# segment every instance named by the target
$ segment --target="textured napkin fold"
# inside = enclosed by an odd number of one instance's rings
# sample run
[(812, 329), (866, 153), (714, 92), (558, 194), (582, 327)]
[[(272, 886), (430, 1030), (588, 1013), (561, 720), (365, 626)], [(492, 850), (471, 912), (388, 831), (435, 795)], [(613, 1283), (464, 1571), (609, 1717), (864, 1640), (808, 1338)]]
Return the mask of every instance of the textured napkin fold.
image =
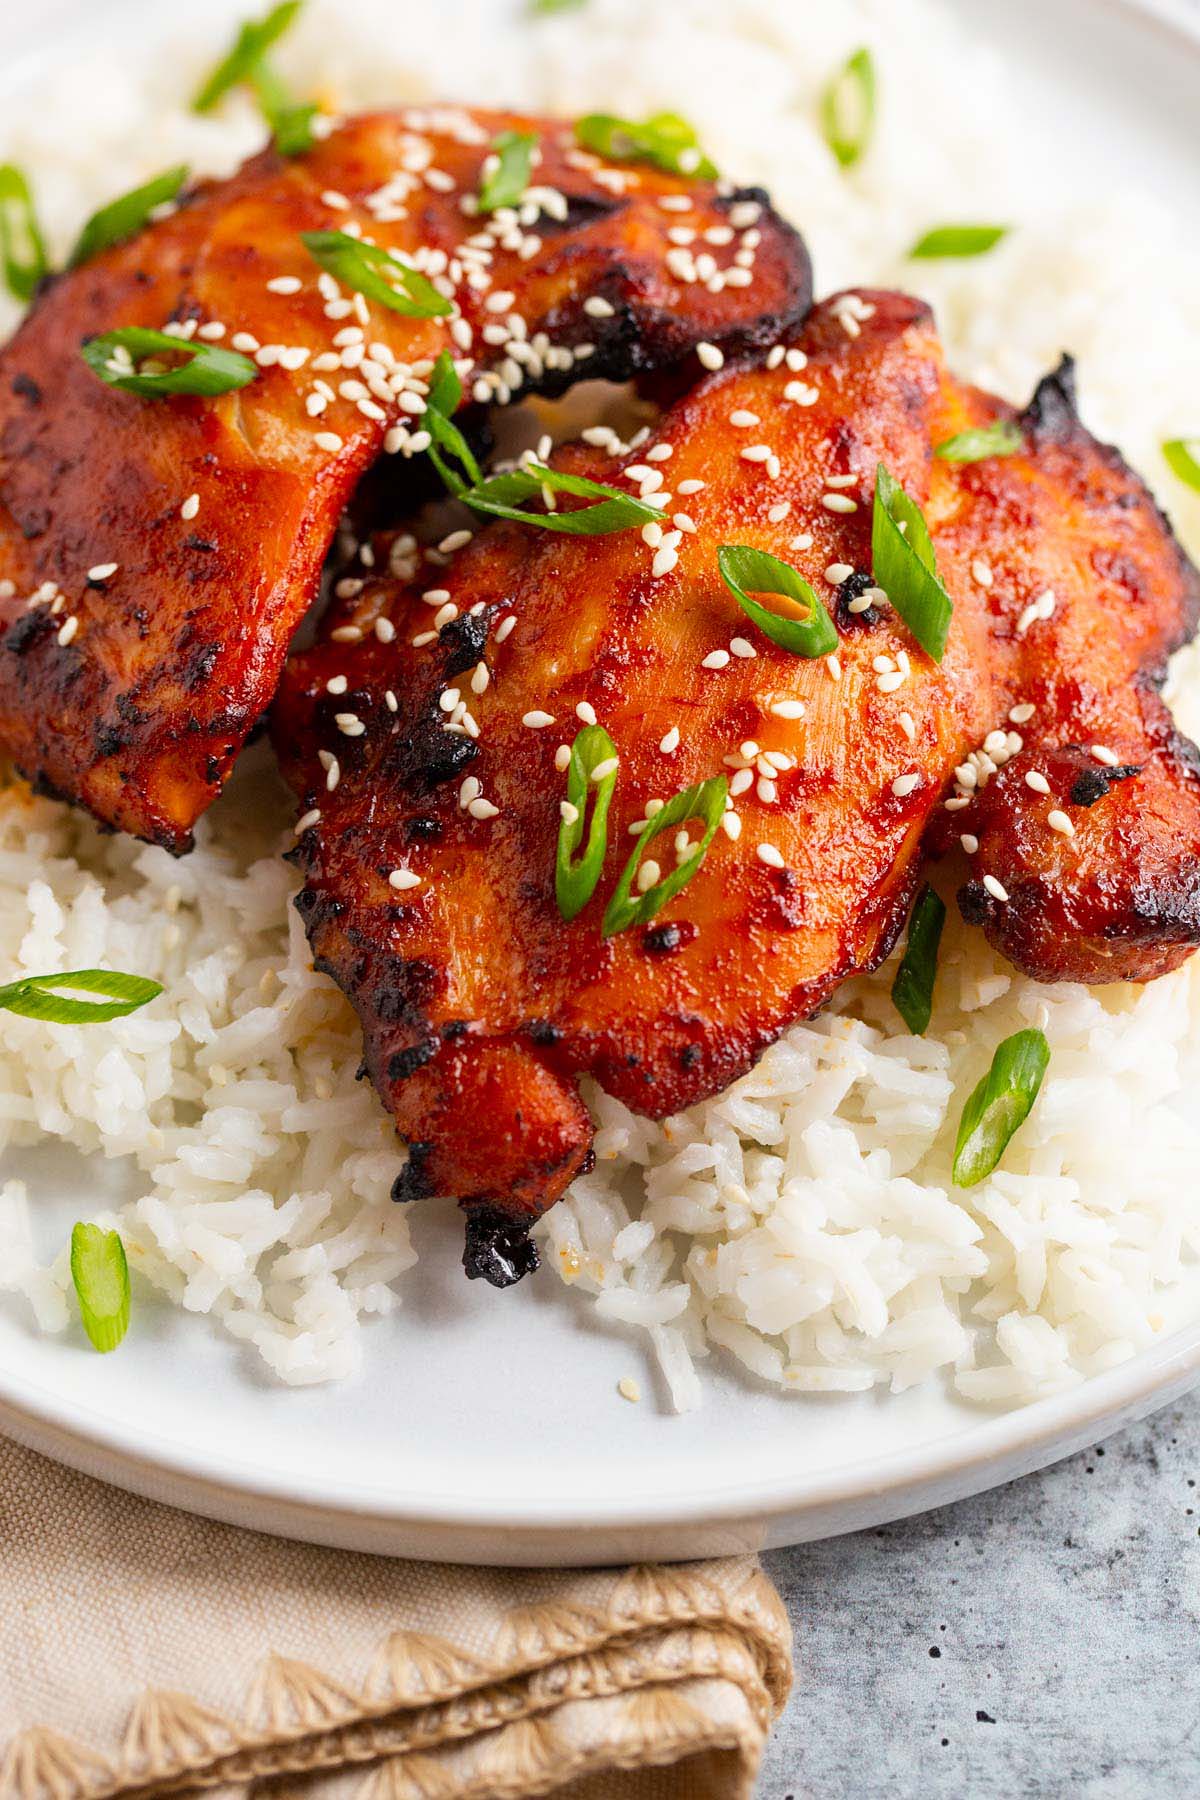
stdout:
[(501, 1571), (409, 1563), (294, 1544), (223, 1526), (126, 1495), (0, 1440), (0, 1797), (4, 1800), (91, 1800), (203, 1790), (221, 1800), (521, 1800), (538, 1794), (581, 1800), (743, 1800), (750, 1793), (770, 1721), (790, 1686), (790, 1631), (780, 1600), (752, 1558), (604, 1571)]

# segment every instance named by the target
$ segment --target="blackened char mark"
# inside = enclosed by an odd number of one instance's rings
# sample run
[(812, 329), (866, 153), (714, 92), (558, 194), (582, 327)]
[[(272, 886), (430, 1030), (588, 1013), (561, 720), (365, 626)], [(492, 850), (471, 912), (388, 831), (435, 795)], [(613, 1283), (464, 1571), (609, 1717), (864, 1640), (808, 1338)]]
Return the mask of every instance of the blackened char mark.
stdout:
[(1074, 357), (1065, 353), (1056, 368), (1041, 379), (1021, 419), (1022, 426), (1036, 437), (1045, 440), (1068, 441), (1080, 427), (1077, 405)]
[(517, 1222), (498, 1208), (487, 1205), (472, 1205), (464, 1207), (466, 1215), (466, 1238), (463, 1255), (463, 1266), (469, 1280), (483, 1279), (496, 1288), (508, 1288), (538, 1268), (540, 1261), (537, 1245), (528, 1237), (528, 1226)]

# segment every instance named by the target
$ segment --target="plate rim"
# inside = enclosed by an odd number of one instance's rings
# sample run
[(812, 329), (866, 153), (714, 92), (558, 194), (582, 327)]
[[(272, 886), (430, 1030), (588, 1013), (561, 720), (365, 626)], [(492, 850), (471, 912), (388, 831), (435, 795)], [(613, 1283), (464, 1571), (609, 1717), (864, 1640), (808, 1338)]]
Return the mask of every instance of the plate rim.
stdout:
[[(310, 1540), (351, 1544), (355, 1527), (371, 1524), (406, 1532), (492, 1531), (501, 1536), (533, 1535), (553, 1549), (553, 1539), (571, 1536), (574, 1562), (588, 1558), (576, 1535), (732, 1526), (765, 1527), (774, 1519), (798, 1520), (836, 1508), (855, 1515), (833, 1531), (921, 1510), (961, 1492), (963, 1476), (985, 1475), (976, 1492), (1054, 1460), (1072, 1438), (1084, 1443), (1200, 1383), (1200, 1322), (1197, 1316), (1120, 1364), (1053, 1394), (1004, 1411), (994, 1410), (921, 1444), (875, 1457), (859, 1456), (834, 1468), (706, 1488), (695, 1495), (613, 1496), (591, 1509), (586, 1501), (540, 1499), (536, 1493), (500, 1507), (464, 1492), (411, 1496), (391, 1488), (290, 1473), (273, 1480), (270, 1470), (138, 1431), (0, 1365), (0, 1432), (70, 1467), (238, 1524), (284, 1535), (312, 1534)], [(1184, 0), (1090, 0), (1091, 5), (1171, 40), (1200, 68), (1200, 9)], [(407, 1541), (402, 1554), (421, 1557), (420, 1546)], [(273, 1518), (253, 1513), (256, 1505), (277, 1509)]]

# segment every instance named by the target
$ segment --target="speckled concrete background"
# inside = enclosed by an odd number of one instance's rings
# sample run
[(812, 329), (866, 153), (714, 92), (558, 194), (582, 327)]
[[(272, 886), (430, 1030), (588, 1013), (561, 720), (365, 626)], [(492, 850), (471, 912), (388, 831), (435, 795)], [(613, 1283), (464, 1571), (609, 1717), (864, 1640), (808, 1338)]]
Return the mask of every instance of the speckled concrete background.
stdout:
[(1041, 1474), (909, 1522), (771, 1555), (766, 1563), (789, 1608), (796, 1632), (797, 1679), (790, 1705), (769, 1750), (758, 1791), (761, 1800), (1006, 1800), (1045, 1795), (1077, 1800), (1191, 1800), (1200, 1792), (1200, 1390), (1177, 1407)]

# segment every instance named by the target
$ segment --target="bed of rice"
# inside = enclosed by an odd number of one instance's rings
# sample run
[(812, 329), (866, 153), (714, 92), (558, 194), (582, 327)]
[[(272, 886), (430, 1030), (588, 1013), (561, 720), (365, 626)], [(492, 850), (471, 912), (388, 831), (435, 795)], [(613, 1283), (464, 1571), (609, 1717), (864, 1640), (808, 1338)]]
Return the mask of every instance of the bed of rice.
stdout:
[[(1022, 1402), (1128, 1357), (1163, 1329), (1200, 1248), (1194, 1195), (1200, 1119), (1181, 1104), (1200, 1073), (1200, 975), (1190, 967), (1141, 991), (1038, 986), (1016, 976), (954, 921), (945, 940), (934, 1025), (922, 1041), (906, 1035), (889, 1003), (890, 969), (850, 985), (823, 1019), (791, 1031), (743, 1081), (688, 1115), (654, 1126), (595, 1092), (598, 1163), (543, 1225), (549, 1267), (594, 1299), (599, 1315), (648, 1333), (680, 1409), (701, 1403), (697, 1361), (716, 1348), (785, 1391), (851, 1391), (939, 1376), (981, 1403)], [(1006, 110), (1005, 72), (936, 5), (909, 4), (902, 32), (886, 0), (804, 8), (779, 0), (701, 0), (659, 9), (613, 0), (534, 24), (487, 0), (397, 11), (389, 0), (314, 0), (282, 59), (295, 79), (346, 106), (443, 94), (453, 13), (454, 90), (466, 99), (639, 114), (668, 105), (689, 113), (723, 167), (766, 185), (810, 238), (820, 285), (910, 279), (902, 250), (928, 224), (954, 218), (1012, 219), (1021, 228), (985, 260), (920, 267), (959, 368), (1017, 398), (1066, 346), (1080, 358), (1086, 418), (1125, 446), (1197, 545), (1200, 510), (1166, 475), (1157, 442), (1200, 425), (1200, 262), (1153, 197), (1111, 192), (1082, 203), (1034, 140), (994, 127)], [(103, 1029), (55, 1028), (0, 1014), (0, 1151), (56, 1138), (87, 1154), (128, 1159), (130, 1202), (113, 1214), (143, 1280), (256, 1347), (276, 1375), (295, 1384), (344, 1376), (364, 1355), (363, 1323), (401, 1303), (413, 1256), (405, 1213), (387, 1200), (398, 1149), (371, 1090), (354, 1079), (361, 1049), (348, 1007), (310, 967), (280, 850), (286, 806), (264, 751), (255, 750), (184, 860), (98, 832), (78, 814), (14, 788), (0, 794), (0, 976), (102, 964), (155, 976), (168, 991), (145, 1011)], [(258, 142), (258, 120), (236, 97), (219, 120), (196, 120), (182, 103), (214, 47), (214, 27), (193, 17), (170, 54), (145, 69), (123, 49), (56, 72), (53, 104), (35, 92), (0, 111), (0, 152), (31, 169), (57, 249), (94, 205), (174, 160), (222, 171)], [(1040, 1102), (996, 1174), (970, 1194), (949, 1185), (949, 1150), (961, 1102), (1003, 1036), (1029, 1023), (1045, 1029), (1053, 1057)], [(836, 170), (814, 126), (815, 98), (830, 71), (861, 41), (876, 53), (882, 103), (875, 147), (850, 178)], [(0, 1284), (26, 1296), (42, 1328), (65, 1329), (70, 1316), (65, 1253), (39, 1263), (33, 1228), (37, 1189), (0, 1184)], [(507, 52), (462, 22), (480, 12), (508, 19)], [(1178, 709), (1200, 723), (1200, 681), (1179, 670)], [(505, 1303), (536, 1304), (528, 1287)]]

